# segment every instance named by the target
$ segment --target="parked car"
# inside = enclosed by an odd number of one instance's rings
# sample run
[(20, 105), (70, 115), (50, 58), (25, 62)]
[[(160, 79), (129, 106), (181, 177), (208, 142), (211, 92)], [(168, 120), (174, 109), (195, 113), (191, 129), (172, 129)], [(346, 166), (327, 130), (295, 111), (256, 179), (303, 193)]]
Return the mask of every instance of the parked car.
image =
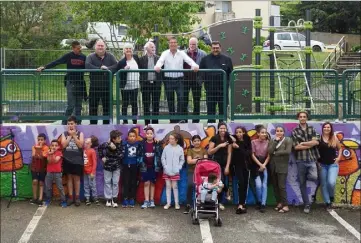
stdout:
[[(61, 47), (71, 47), (71, 43), (77, 39), (63, 39), (60, 44)], [(79, 41), (82, 47), (82, 49), (87, 49), (86, 45), (88, 42), (88, 40), (84, 39), (80, 39), (77, 41)]]
[[(303, 49), (306, 45), (306, 37), (302, 34), (294, 32), (278, 32), (274, 33), (274, 46), (276, 50), (294, 50)], [(311, 41), (311, 45), (314, 52), (322, 52), (326, 51), (326, 47), (324, 43), (318, 41), (312, 40)], [(265, 50), (269, 50), (270, 48), (270, 38), (269, 36), (263, 44), (263, 49)]]

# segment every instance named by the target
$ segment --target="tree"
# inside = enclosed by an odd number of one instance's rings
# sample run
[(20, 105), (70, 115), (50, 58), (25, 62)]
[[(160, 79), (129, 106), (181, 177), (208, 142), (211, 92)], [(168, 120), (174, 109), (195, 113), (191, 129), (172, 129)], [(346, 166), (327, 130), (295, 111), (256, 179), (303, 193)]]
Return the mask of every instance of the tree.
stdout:
[(1, 2), (1, 46), (11, 48), (50, 48), (59, 46), (61, 39), (70, 38), (77, 38), (85, 35), (86, 25), (73, 24), (68, 20), (69, 16), (67, 14), (67, 3), (63, 2), (20, 2), (15, 1), (11, 2)]
[(290, 20), (294, 20), (296, 21), (301, 18), (305, 19), (305, 11), (310, 8), (312, 18), (311, 20), (314, 24), (314, 31), (337, 33), (360, 33), (361, 25), (361, 2), (357, 1), (330, 2), (328, 1), (299, 1), (297, 2), (275, 2), (275, 4), (280, 5), (280, 7), (282, 18), (282, 25), (287, 25)]
[[(130, 39), (137, 40), (137, 44), (143, 45), (148, 38), (152, 38), (152, 34), (154, 31), (154, 25), (158, 23), (158, 32), (163, 33), (180, 33), (189, 31), (194, 24), (200, 22), (200, 19), (195, 15), (203, 4), (199, 2), (179, 2), (173, 1), (163, 2), (153, 1), (155, 2), (139, 1), (112, 1), (110, 2), (71, 2), (70, 5), (73, 12), (77, 14), (78, 21), (95, 22), (105, 22), (109, 23), (110, 32), (113, 36), (115, 30), (114, 26), (121, 24), (125, 24), (128, 26), (128, 30), (127, 34)], [(117, 46), (117, 42), (113, 39), (113, 46)]]

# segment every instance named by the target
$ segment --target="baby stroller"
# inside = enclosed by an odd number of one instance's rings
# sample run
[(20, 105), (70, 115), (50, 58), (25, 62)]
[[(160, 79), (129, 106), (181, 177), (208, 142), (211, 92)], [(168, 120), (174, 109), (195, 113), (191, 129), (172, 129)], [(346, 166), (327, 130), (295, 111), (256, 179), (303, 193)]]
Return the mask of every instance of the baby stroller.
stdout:
[(222, 178), (221, 177), (221, 167), (216, 161), (208, 159), (203, 159), (198, 161), (196, 165), (193, 177), (194, 190), (195, 192), (193, 203), (193, 208), (191, 212), (191, 216), (192, 222), (195, 225), (199, 224), (199, 214), (209, 214), (214, 215), (215, 221), (214, 226), (222, 226), (222, 221), (219, 215), (219, 205), (217, 199), (215, 203), (210, 200), (210, 194), (207, 195), (205, 203), (201, 205), (200, 196), (200, 192), (202, 188), (202, 184), (205, 179), (208, 179), (208, 174), (212, 173), (216, 174), (218, 179)]

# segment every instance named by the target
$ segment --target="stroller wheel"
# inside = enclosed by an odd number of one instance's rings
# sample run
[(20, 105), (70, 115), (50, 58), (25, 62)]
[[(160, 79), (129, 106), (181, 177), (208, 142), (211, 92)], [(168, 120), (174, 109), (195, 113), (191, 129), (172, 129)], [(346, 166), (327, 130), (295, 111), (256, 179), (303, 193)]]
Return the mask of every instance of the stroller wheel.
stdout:
[(195, 214), (192, 210), (191, 214), (192, 224), (195, 225), (199, 225), (199, 219), (195, 217)]
[(215, 219), (214, 226), (221, 227), (222, 226), (222, 222), (221, 218), (217, 218), (219, 219)]

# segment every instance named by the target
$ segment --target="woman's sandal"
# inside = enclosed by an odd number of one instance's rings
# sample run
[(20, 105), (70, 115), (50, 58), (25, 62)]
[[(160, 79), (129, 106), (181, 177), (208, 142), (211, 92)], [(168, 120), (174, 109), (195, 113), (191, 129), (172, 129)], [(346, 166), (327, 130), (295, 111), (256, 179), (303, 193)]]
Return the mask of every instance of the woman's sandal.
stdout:
[(283, 205), (279, 206), (273, 209), (276, 211), (279, 211), (280, 210), (284, 207), (282, 206)]
[(284, 206), (283, 208), (282, 208), (279, 210), (277, 211), (280, 213), (285, 213), (289, 212), (289, 209), (286, 210)]

